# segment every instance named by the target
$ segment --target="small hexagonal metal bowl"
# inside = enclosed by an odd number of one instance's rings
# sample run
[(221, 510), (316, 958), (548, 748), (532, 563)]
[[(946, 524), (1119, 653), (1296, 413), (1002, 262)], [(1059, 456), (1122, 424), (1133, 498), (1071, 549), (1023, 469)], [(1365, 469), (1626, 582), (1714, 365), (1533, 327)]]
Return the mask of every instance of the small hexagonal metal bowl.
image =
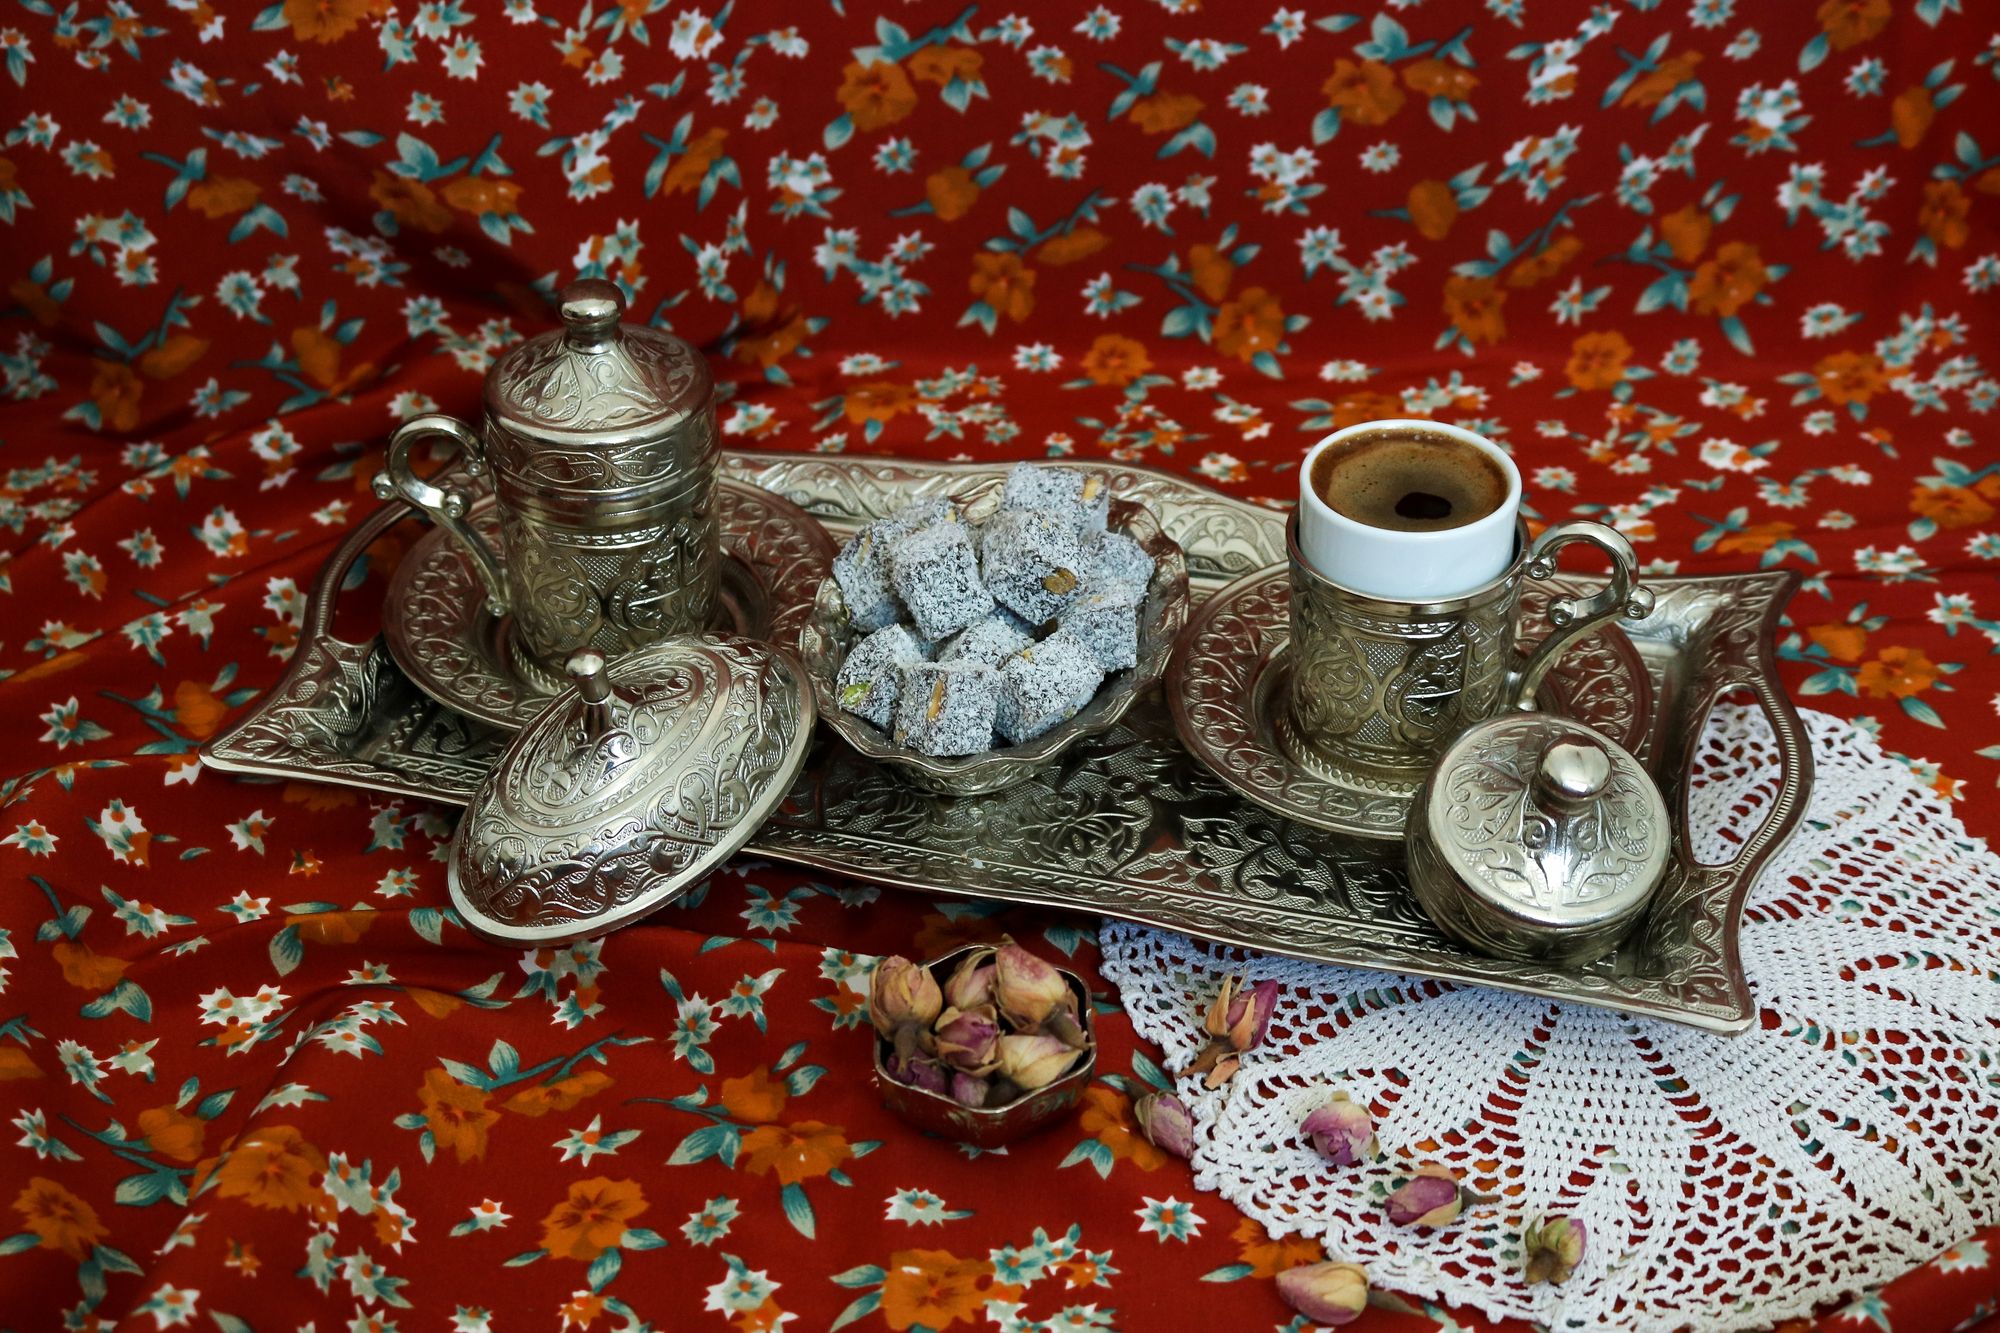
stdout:
[[(892, 1044), (878, 1033), (874, 1038), (875, 1076), (883, 1106), (920, 1131), (985, 1148), (999, 1147), (1044, 1128), (1075, 1108), (1094, 1077), (1098, 1046), (1088, 990), (1080, 978), (1066, 969), (1056, 968), (1076, 999), (1078, 1021), (1087, 1042), (1076, 1064), (1060, 1078), (1042, 1088), (1029, 1091), (1003, 1106), (974, 1108), (963, 1106), (947, 1095), (906, 1084), (891, 1077), (885, 1061), (895, 1052)], [(984, 946), (965, 947), (923, 964), (942, 987), (963, 957)]]
[[(1025, 780), (1083, 738), (1114, 726), (1142, 693), (1160, 681), (1188, 612), (1189, 599), (1185, 557), (1180, 545), (1164, 532), (1152, 511), (1140, 504), (1113, 497), (1106, 526), (1133, 539), (1156, 561), (1140, 611), (1137, 664), (1108, 676), (1095, 697), (1074, 716), (1029, 741), (964, 756), (929, 757), (896, 744), (888, 732), (838, 706), (837, 671), (858, 635), (837, 582), (830, 576), (820, 582), (811, 616), (800, 630), (799, 647), (815, 692), (821, 720), (861, 755), (891, 768), (922, 789), (953, 796), (992, 793)], [(974, 525), (997, 511), (1001, 481), (994, 477), (953, 496)]]

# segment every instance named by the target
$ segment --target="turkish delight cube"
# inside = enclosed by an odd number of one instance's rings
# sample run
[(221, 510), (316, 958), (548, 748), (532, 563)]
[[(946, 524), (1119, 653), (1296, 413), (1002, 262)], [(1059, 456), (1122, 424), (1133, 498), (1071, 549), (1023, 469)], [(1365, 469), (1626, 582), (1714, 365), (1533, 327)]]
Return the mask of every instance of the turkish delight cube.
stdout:
[(1012, 744), (1030, 740), (1073, 716), (1093, 698), (1104, 674), (1093, 651), (1068, 629), (1060, 629), (1050, 637), (1019, 652), (1000, 668), (1000, 697), (994, 724), (1002, 737)]
[(1135, 604), (1111, 593), (1092, 593), (1079, 598), (1061, 616), (1059, 622), (1062, 631), (1073, 635), (1090, 649), (1106, 673), (1136, 667), (1138, 644), (1138, 612)]
[(1011, 468), (1003, 485), (1000, 511), (1033, 511), (1044, 512), (1073, 527), (1082, 535), (1105, 531), (1108, 513), (1109, 489), (1101, 475), (1065, 468), (1035, 465), (1023, 462)]
[(996, 600), (1032, 624), (1042, 624), (1058, 615), (1075, 597), (1081, 585), (1082, 547), (1075, 529), (1040, 510), (1003, 510), (988, 520), (981, 550), (981, 570), (988, 590)]
[(962, 631), (945, 644), (936, 655), (940, 662), (973, 661), (996, 667), (1034, 641), (1032, 628), (1005, 607), (996, 607), (991, 614)]
[(953, 756), (977, 753), (992, 748), (995, 713), (999, 696), (998, 671), (982, 662), (957, 661), (934, 663), (918, 663), (906, 669), (896, 715), (893, 736), (897, 744), (926, 755)]
[(852, 645), (836, 676), (836, 694), (841, 708), (883, 728), (889, 727), (906, 668), (924, 661), (920, 645), (907, 628), (894, 623), (869, 634)]
[(900, 618), (901, 607), (890, 582), (886, 544), (877, 532), (878, 525), (872, 525), (857, 534), (845, 544), (832, 563), (832, 571), (855, 628), (864, 633), (879, 630)]
[(1108, 531), (1096, 535), (1084, 544), (1085, 582), (1092, 591), (1102, 595), (1115, 596), (1134, 605), (1143, 600), (1155, 568), (1155, 560), (1137, 541), (1122, 533)]
[(993, 607), (995, 601), (981, 581), (979, 565), (964, 522), (952, 515), (945, 519), (896, 538), (890, 549), (891, 582), (918, 634), (926, 639), (939, 640), (984, 617)]

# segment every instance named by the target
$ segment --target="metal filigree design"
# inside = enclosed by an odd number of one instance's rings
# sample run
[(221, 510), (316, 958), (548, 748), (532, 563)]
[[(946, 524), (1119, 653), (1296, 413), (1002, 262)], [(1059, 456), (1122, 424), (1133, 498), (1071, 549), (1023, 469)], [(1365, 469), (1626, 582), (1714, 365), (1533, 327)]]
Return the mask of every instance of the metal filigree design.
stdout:
[[(487, 389), (488, 406), (501, 421), (576, 434), (595, 431), (619, 431), (665, 420), (673, 423), (707, 406), (708, 371), (699, 351), (671, 335), (639, 326), (623, 325), (617, 338), (590, 350), (573, 346), (564, 332), (541, 334), (508, 354), (493, 369)], [(496, 464), (513, 465), (519, 476), (565, 486), (584, 485), (599, 489), (615, 486), (614, 475), (632, 476), (635, 485), (671, 476), (683, 460), (656, 440), (648, 447), (621, 451), (615, 461), (590, 449), (544, 454), (540, 442), (521, 441), (522, 454), (503, 459), (504, 430), (491, 440)]]
[(604, 931), (667, 902), (712, 864), (726, 857), (787, 790), (803, 759), (814, 712), (797, 658), (753, 643), (706, 638), (678, 639), (614, 663), (605, 675), (614, 691), (603, 731), (584, 726), (585, 703), (572, 692), (523, 730), (472, 798), (452, 847), (448, 878), (455, 904), (474, 930), (515, 943), (544, 943)]
[[(449, 708), (493, 726), (514, 730), (533, 718), (562, 681), (517, 652), (511, 617), (494, 617), (479, 600), (476, 570), (467, 554), (437, 529), (417, 542), (393, 576), (384, 612), (384, 637), (397, 663), (420, 689)], [(718, 487), (715, 516), (698, 519), (702, 527), (727, 531), (718, 582), (720, 607), (713, 601), (699, 628), (719, 623), (737, 634), (791, 643), (837, 548), (820, 525), (783, 500), (742, 483), (726, 482)], [(630, 597), (615, 596), (606, 611), (629, 618), (659, 615), (661, 594), (649, 590), (661, 579), (641, 574)], [(484, 537), (501, 524), (496, 503), (489, 496), (476, 503), (467, 519)], [(667, 537), (651, 551), (665, 560), (700, 560), (688, 547)], [(622, 629), (607, 644), (598, 633), (583, 642), (615, 651), (633, 646)], [(535, 603), (543, 607), (561, 604), (552, 597)]]
[[(1732, 689), (1752, 693), (1771, 721), (1784, 768), (1774, 801), (1733, 864), (1705, 868), (1687, 856), (1683, 831), (1642, 923), (1612, 955), (1579, 969), (1486, 959), (1446, 940), (1419, 912), (1399, 861), (1362, 844), (1268, 813), (1227, 789), (1181, 747), (1158, 696), (1146, 696), (1113, 729), (1086, 739), (1023, 785), (991, 797), (943, 798), (921, 791), (837, 744), (826, 747), (745, 850), (927, 892), (1022, 901), (1143, 921), (1220, 942), (1321, 961), (1503, 988), (1647, 1014), (1725, 1032), (1742, 1029), (1755, 1015), (1736, 954), (1736, 921), (1752, 879), (1799, 818), (1812, 775), (1801, 721), (1776, 682), (1771, 635), (1797, 576), (1771, 572), (1648, 581), (1660, 597), (1651, 617), (1569, 651), (1540, 694), (1543, 707), (1573, 716), (1590, 698), (1594, 723), (1637, 755), (1661, 783), (1676, 822), (1684, 816), (1679, 789), (1711, 704)], [(368, 518), (334, 554), (315, 589), (292, 672), (245, 720), (204, 747), (205, 760), (236, 771), (347, 783), (394, 794), (464, 802), (499, 746), (488, 729), (485, 756), (444, 755), (431, 744), (437, 718), (478, 731), (409, 687), (380, 694), (383, 710), (354, 721), (365, 740), (352, 752), (312, 738), (296, 751), (274, 743), (271, 715), (286, 705), (320, 708), (301, 672), (315, 644), (356, 663), (368, 650), (327, 637), (331, 600), (354, 560), (398, 518), (387, 508)], [(840, 538), (920, 494), (945, 494), (1000, 468), (860, 457), (734, 452), (722, 455), (722, 475), (775, 490), (824, 520)], [(1143, 501), (1184, 548), (1195, 597), (1286, 559), (1283, 515), (1219, 496), (1184, 478), (1135, 466), (1111, 469), (1115, 492)], [(1624, 680), (1631, 697), (1593, 685), (1600, 676)], [(1555, 580), (1552, 593), (1573, 596), (1585, 581)], [(792, 634), (809, 610), (809, 594), (792, 611)], [(1632, 650), (1643, 666), (1642, 684), (1627, 675)], [(1531, 587), (1523, 618), (1536, 613)]]

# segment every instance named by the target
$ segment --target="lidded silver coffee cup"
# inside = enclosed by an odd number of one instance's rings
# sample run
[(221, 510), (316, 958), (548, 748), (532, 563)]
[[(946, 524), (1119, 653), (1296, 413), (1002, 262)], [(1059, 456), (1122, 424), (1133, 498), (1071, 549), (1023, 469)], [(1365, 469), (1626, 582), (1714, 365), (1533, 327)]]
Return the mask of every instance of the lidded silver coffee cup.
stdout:
[[(565, 287), (559, 300), (563, 327), (528, 339), (502, 355), (485, 379), (483, 432), (443, 414), (415, 418), (396, 431), (373, 489), (382, 499), (401, 498), (448, 530), (470, 555), (484, 583), (492, 612), (511, 617), (511, 649), (523, 677), (551, 692), (562, 685), (562, 664), (572, 652), (587, 648), (613, 655), (675, 635), (709, 629), (717, 599), (720, 556), (715, 492), (719, 449), (710, 370), (698, 349), (662, 330), (623, 322), (623, 293), (609, 281), (588, 278)], [(490, 475), (500, 519), (500, 550), (489, 548), (465, 520), (472, 497), (419, 478), (409, 466), (412, 447), (436, 435), (457, 443), (471, 476)]]

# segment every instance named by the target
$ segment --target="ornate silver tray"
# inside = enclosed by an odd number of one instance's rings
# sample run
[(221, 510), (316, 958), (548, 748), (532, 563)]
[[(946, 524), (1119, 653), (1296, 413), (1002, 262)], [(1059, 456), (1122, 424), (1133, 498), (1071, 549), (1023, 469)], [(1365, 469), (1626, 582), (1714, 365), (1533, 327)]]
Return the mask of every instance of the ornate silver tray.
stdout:
[[(1394, 856), (1278, 817), (1233, 795), (1181, 748), (1162, 699), (1148, 694), (1113, 729), (1085, 740), (1034, 780), (987, 797), (941, 798), (917, 789), (829, 740), (748, 850), (918, 890), (1045, 904), (1143, 921), (1222, 942), (1315, 960), (1496, 987), (1669, 1019), (1723, 1033), (1744, 1030), (1756, 1017), (1737, 954), (1736, 921), (1757, 871), (1800, 819), (1813, 774), (1803, 726), (1773, 672), (1775, 622), (1797, 579), (1781, 571), (1652, 581), (1659, 607), (1630, 631), (1632, 654), (1611, 653), (1586, 688), (1627, 691), (1650, 723), (1632, 747), (1659, 779), (1677, 824), (1675, 861), (1644, 923), (1615, 954), (1576, 972), (1485, 958), (1452, 945), (1418, 911)], [(314, 588), (298, 651), (280, 684), (202, 754), (211, 765), (234, 772), (341, 782), (380, 792), (463, 803), (507, 738), (446, 710), (410, 685), (380, 644), (333, 635), (334, 601), (355, 560), (407, 511), (383, 509), (365, 521), (339, 546)], [(1767, 713), (1785, 764), (1760, 825), (1738, 831), (1732, 862), (1700, 866), (1684, 850), (1687, 772), (1708, 711), (1722, 696), (1748, 693)], [(921, 494), (948, 492), (999, 467), (872, 458), (738, 452), (724, 455), (723, 475), (765, 486), (818, 516), (839, 538)], [(1200, 600), (1241, 575), (1285, 560), (1284, 516), (1218, 495), (1186, 479), (1140, 467), (1108, 468), (1114, 492), (1147, 504), (1186, 552), (1192, 595)], [(1584, 688), (1564, 664), (1557, 694)]]

